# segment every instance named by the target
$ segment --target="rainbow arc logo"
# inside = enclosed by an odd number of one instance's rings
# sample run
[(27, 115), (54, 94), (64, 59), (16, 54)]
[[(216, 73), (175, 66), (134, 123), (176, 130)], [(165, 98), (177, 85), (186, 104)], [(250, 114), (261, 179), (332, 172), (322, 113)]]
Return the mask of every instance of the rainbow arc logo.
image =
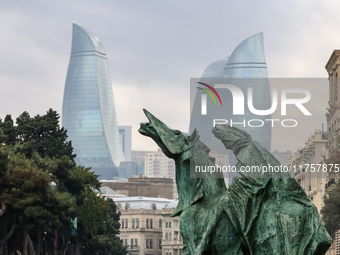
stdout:
[[(222, 102), (220, 97), (216, 90), (211, 86), (205, 83), (199, 82), (197, 82), (197, 83), (207, 87), (208, 88), (216, 95), (219, 100), (219, 101), (222, 107)], [(197, 87), (197, 88), (202, 90), (206, 92), (213, 100), (215, 104), (216, 105), (217, 105), (216, 101), (214, 97), (210, 91), (206, 89), (199, 87)]]

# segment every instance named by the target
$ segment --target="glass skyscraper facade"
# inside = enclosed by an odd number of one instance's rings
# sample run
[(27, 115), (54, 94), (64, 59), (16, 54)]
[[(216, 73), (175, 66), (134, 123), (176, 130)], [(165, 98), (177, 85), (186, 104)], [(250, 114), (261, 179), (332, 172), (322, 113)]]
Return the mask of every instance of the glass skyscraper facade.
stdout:
[[(248, 93), (248, 87), (252, 87), (253, 93), (253, 104), (255, 109), (260, 110), (268, 110), (271, 106), (270, 92), (268, 76), (264, 51), (263, 36), (261, 32), (246, 39), (238, 45), (229, 57), (214, 62), (207, 67), (203, 73), (202, 77), (193, 82), (199, 81), (215, 87), (215, 84), (231, 84), (236, 86), (243, 92), (244, 98), (244, 115), (233, 115), (233, 97), (231, 93), (228, 89), (216, 89), (221, 96), (223, 102), (223, 106), (214, 104), (213, 100), (208, 95), (207, 102), (207, 114), (203, 116), (201, 112), (202, 94), (208, 94), (201, 89), (197, 89), (196, 95), (191, 114), (190, 127), (190, 133), (196, 128), (199, 132), (202, 141), (211, 149), (216, 151), (221, 154), (226, 154), (226, 150), (222, 143), (215, 138), (211, 132), (214, 119), (224, 119), (228, 121), (229, 126), (231, 118), (234, 123), (242, 123), (245, 121), (246, 125), (240, 124), (234, 126), (244, 130), (250, 134), (254, 140), (258, 142), (270, 152), (271, 146), (271, 123), (265, 120), (271, 118), (271, 115), (259, 116), (254, 114), (249, 111), (247, 103)], [(252, 119), (262, 120), (265, 124), (263, 127), (251, 127), (247, 125), (248, 121)], [(253, 121), (252, 126), (259, 125), (259, 121)], [(201, 86), (196, 83), (196, 87)]]
[(69, 140), (71, 140), (73, 146), (77, 164), (92, 168), (95, 173), (99, 175), (101, 179), (111, 179), (119, 175), (117, 168), (121, 161), (125, 160), (120, 139), (117, 122), (112, 87), (107, 58), (105, 51), (101, 43), (96, 36), (87, 30), (73, 23), (72, 44), (70, 60), (66, 78), (63, 103), (62, 116), (62, 124), (68, 131)]

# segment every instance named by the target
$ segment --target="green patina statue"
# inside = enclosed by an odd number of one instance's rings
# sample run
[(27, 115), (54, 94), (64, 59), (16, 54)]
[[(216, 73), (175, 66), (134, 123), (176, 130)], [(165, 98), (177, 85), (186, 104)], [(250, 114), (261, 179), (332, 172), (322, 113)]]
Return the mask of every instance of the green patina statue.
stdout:
[[(214, 159), (209, 156), (209, 148), (200, 141), (196, 130), (190, 135), (171, 129), (145, 109), (144, 111), (150, 123), (142, 123), (139, 132), (144, 135), (152, 138), (158, 145), (166, 156), (174, 159), (176, 166), (176, 180), (179, 198), (179, 203), (172, 216), (180, 215), (180, 230), (183, 237), (184, 254), (196, 255), (205, 254), (224, 255), (324, 255), (330, 245), (331, 240), (315, 207), (302, 189), (293, 178), (289, 178), (287, 173), (279, 173), (272, 178), (263, 178), (269, 176), (240, 173), (246, 178), (237, 178), (227, 190), (225, 186), (223, 177), (221, 173), (216, 173), (213, 179), (203, 175), (195, 176), (195, 165), (205, 166), (214, 165)], [(223, 125), (217, 125), (212, 131), (216, 138), (220, 139), (227, 149), (233, 150), (238, 162), (237, 169), (243, 166), (280, 165), (276, 158), (264, 149), (245, 132), (239, 129)]]

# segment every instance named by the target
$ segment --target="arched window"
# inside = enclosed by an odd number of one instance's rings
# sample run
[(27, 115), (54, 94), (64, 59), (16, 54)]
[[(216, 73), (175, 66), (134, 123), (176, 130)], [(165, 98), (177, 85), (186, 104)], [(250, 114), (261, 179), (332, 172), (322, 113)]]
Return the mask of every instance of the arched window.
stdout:
[(172, 240), (171, 233), (169, 233), (169, 240), (171, 241)]
[(168, 233), (166, 233), (166, 240), (168, 240)]
[(162, 228), (162, 220), (160, 218), (159, 223), (159, 228)]
[(124, 228), (124, 219), (122, 219), (122, 222), (121, 227)]
[(150, 228), (153, 228), (153, 219), (150, 219)]
[(132, 228), (135, 228), (135, 219), (132, 219)]
[(125, 228), (128, 228), (128, 219), (125, 219)]
[(149, 228), (149, 219), (147, 219), (146, 222), (146, 227)]
[(136, 222), (136, 228), (139, 228), (139, 219), (137, 217)]

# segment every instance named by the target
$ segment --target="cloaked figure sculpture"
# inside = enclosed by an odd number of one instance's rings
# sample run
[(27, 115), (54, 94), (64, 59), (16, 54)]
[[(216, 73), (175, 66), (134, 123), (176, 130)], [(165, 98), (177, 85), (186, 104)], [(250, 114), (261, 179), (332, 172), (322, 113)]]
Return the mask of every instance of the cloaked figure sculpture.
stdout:
[[(196, 130), (190, 135), (171, 129), (145, 109), (144, 111), (150, 123), (142, 123), (139, 132), (143, 135), (151, 137), (158, 145), (165, 155), (175, 160), (176, 168), (176, 180), (179, 198), (179, 203), (172, 216), (180, 215), (180, 230), (183, 237), (184, 255), (224, 255), (324, 255), (331, 243), (331, 239), (325, 228), (316, 208), (296, 181), (283, 173), (278, 173), (272, 178), (258, 174), (240, 173), (246, 178), (236, 178), (231, 186), (226, 190), (222, 174), (218, 173), (212, 178), (203, 175), (195, 176), (195, 165), (214, 165), (214, 159), (208, 156), (209, 148), (200, 141)], [(264, 149), (245, 132), (239, 129), (225, 125), (217, 125), (212, 131), (216, 138), (220, 139), (226, 148), (232, 150), (238, 161), (236, 167), (239, 171), (241, 167), (266, 165), (279, 166), (277, 159)]]

